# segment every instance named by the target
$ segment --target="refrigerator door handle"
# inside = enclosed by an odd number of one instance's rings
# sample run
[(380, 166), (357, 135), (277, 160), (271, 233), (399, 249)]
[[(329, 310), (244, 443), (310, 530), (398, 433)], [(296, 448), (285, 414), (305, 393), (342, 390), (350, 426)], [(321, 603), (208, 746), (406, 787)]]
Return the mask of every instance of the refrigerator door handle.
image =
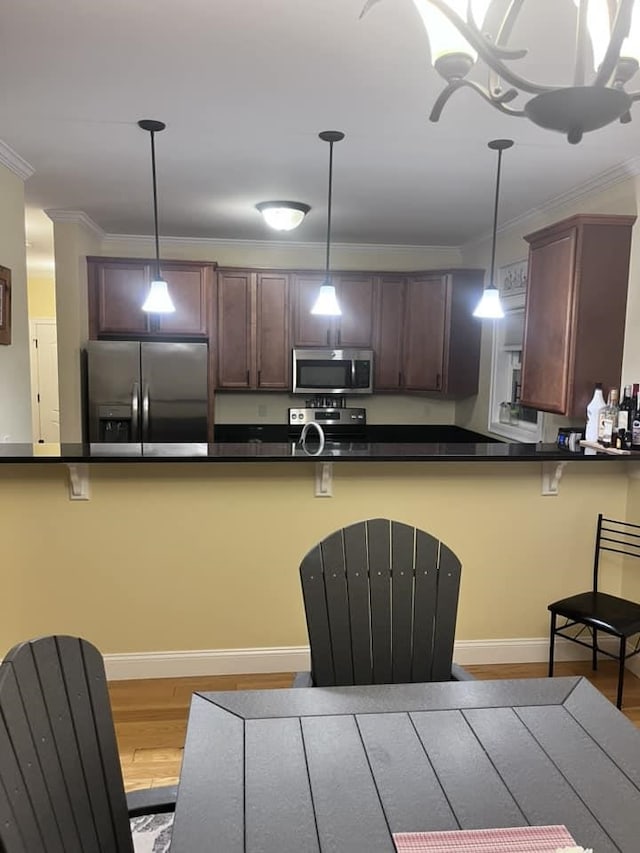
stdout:
[(148, 441), (149, 435), (148, 436), (149, 430), (149, 384), (145, 382), (144, 386), (142, 404), (142, 442)]
[(131, 408), (132, 416), (131, 421), (132, 431), (131, 440), (136, 442), (139, 438), (139, 382), (134, 382), (132, 386), (131, 399)]

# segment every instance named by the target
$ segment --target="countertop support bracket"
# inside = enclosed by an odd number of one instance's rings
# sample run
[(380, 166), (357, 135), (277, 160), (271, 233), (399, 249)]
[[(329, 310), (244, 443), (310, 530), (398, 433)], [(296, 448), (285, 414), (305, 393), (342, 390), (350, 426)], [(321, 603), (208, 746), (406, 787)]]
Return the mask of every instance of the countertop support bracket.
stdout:
[(557, 496), (559, 493), (559, 482), (562, 477), (564, 469), (567, 463), (565, 460), (560, 462), (546, 462), (542, 463), (542, 487), (541, 494), (544, 496)]
[(69, 478), (69, 500), (90, 500), (90, 490), (89, 467), (88, 463), (67, 463)]
[(315, 496), (320, 497), (333, 497), (333, 463), (327, 462), (317, 462), (315, 470)]

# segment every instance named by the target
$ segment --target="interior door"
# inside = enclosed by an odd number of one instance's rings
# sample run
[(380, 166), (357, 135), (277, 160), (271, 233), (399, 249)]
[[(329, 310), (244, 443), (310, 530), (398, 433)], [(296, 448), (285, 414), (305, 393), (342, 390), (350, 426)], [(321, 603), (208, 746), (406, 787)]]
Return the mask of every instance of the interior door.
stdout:
[(43, 443), (58, 443), (60, 439), (59, 415), (57, 336), (57, 327), (54, 318), (46, 318), (33, 321), (32, 330), (32, 370), (33, 428), (34, 440)]
[(142, 386), (141, 417), (143, 442), (154, 443), (206, 443), (208, 434), (207, 427), (208, 399), (207, 378), (208, 352), (207, 343), (145, 343), (141, 343)]

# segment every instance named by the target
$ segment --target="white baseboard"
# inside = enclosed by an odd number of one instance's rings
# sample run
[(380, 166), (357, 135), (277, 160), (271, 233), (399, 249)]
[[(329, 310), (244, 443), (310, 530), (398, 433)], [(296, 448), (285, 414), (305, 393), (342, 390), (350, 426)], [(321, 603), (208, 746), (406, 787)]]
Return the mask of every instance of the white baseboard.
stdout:
[[(236, 649), (173, 651), (121, 654), (108, 654), (104, 656), (107, 676), (111, 680), (217, 675), (252, 674), (305, 671), (310, 668), (309, 650), (306, 646)], [(521, 663), (542, 662), (548, 660), (548, 638), (516, 638), (508, 639), (461, 641), (455, 644), (454, 660), (461, 665), (502, 663)], [(556, 643), (556, 661), (588, 659), (589, 651), (569, 642), (558, 639)], [(638, 669), (629, 668), (640, 676), (640, 660), (634, 658), (633, 663)]]

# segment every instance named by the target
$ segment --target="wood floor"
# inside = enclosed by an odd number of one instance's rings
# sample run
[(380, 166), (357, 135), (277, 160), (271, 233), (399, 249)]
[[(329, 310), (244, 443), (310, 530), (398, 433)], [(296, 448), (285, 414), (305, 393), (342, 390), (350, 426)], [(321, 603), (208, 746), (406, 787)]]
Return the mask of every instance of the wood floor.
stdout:
[[(203, 677), (112, 682), (109, 686), (126, 790), (144, 787), (155, 787), (175, 783), (179, 775), (190, 699), (193, 691), (282, 688), (291, 686), (292, 673), (279, 674)], [(591, 673), (589, 662), (557, 663), (556, 675), (585, 675), (610, 701), (615, 701), (616, 681), (616, 662), (600, 663), (598, 674)], [(546, 677), (546, 663), (534, 664), (468, 666), (468, 670), (480, 679)], [(640, 729), (640, 679), (628, 673), (625, 679), (624, 713)]]

